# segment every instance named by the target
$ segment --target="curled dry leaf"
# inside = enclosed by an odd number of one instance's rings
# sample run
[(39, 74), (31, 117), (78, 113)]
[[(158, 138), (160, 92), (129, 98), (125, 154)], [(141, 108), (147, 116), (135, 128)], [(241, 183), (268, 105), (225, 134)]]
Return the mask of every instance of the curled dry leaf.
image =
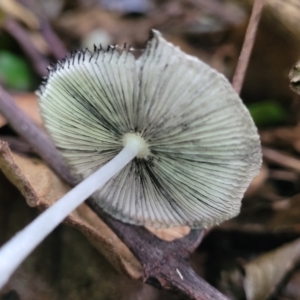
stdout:
[(291, 70), (289, 74), (290, 82), (290, 87), (295, 93), (300, 94), (300, 61), (298, 61)]
[(289, 272), (293, 269), (300, 258), (300, 238), (294, 241), (267, 253), (248, 263), (244, 266), (245, 272), (244, 287), (247, 300), (263, 300), (268, 298), (275, 290)]
[[(31, 93), (21, 93), (23, 94), (18, 94), (13, 96), (14, 99), (16, 103), (27, 115), (31, 117), (31, 118), (37, 125), (42, 126), (43, 123), (39, 113), (39, 108), (37, 102), (37, 98), (35, 94)], [(3, 118), (0, 114), (0, 128), (5, 125), (6, 125), (7, 122), (5, 118)]]
[[(30, 206), (43, 210), (50, 206), (53, 202), (62, 197), (70, 188), (65, 184), (45, 165), (40, 161), (36, 159), (31, 159), (19, 156), (10, 151), (7, 143), (0, 141), (0, 168), (6, 176), (21, 192)], [(68, 224), (71, 225), (83, 233), (98, 251), (102, 253), (113, 265), (117, 269), (126, 273), (133, 278), (140, 278), (142, 274), (142, 268), (140, 264), (134, 256), (105, 223), (102, 222), (98, 217), (87, 205), (83, 204), (64, 221)]]
[(148, 230), (161, 239), (167, 241), (171, 241), (182, 238), (188, 234), (190, 233), (190, 227), (186, 226), (176, 226), (178, 227), (167, 228), (169, 229), (162, 228), (158, 228), (146, 227)]

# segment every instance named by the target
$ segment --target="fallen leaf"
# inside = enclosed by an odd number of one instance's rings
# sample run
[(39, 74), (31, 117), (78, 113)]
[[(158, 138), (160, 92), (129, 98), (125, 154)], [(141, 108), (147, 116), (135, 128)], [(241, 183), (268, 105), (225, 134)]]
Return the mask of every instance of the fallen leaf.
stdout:
[(179, 239), (187, 235), (190, 231), (190, 227), (186, 226), (177, 226), (179, 227), (175, 227), (164, 229), (158, 229), (150, 227), (146, 227), (149, 231), (161, 239), (169, 242), (174, 240)]
[[(39, 109), (36, 95), (33, 93), (23, 93), (19, 94), (13, 95), (13, 97), (16, 103), (27, 115), (31, 117), (31, 118), (37, 125), (42, 126), (43, 123), (41, 117), (39, 113)], [(7, 124), (7, 122), (5, 118), (0, 115), (0, 128)]]
[[(109, 261), (92, 246), (82, 233), (71, 226), (62, 223), (40, 244), (16, 271), (5, 286), (0, 291), (0, 300), (59, 300), (63, 299), (80, 300), (84, 299), (93, 300), (103, 299), (108, 300), (127, 300), (131, 299), (156, 300), (178, 300), (178, 296), (173, 296), (164, 290), (159, 290), (139, 280), (132, 279), (127, 275), (116, 270)], [(34, 219), (38, 214), (38, 210), (30, 208), (26, 203), (18, 190), (14, 187), (0, 170), (0, 245), (6, 241)]]
[(244, 266), (245, 273), (244, 286), (247, 300), (263, 300), (269, 298), (284, 278), (296, 265), (300, 258), (300, 239), (297, 239), (274, 250), (266, 253), (251, 261)]
[[(18, 188), (25, 198), (28, 204), (32, 207), (36, 207), (41, 210), (45, 210), (53, 203), (65, 194), (70, 188), (58, 178), (47, 166), (37, 159), (31, 159), (14, 154), (10, 150), (6, 142), (0, 141), (0, 168), (9, 180)], [(97, 250), (103, 254), (112, 264), (118, 270), (124, 272), (133, 278), (139, 279), (142, 274), (142, 268), (140, 264), (134, 256), (125, 245), (112, 231), (86, 204), (83, 204), (69, 216), (64, 221), (74, 227), (84, 234)]]

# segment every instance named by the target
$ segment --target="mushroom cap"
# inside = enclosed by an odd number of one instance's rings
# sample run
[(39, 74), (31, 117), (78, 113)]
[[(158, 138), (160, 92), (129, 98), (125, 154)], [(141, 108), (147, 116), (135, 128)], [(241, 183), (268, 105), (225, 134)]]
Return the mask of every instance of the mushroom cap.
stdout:
[(122, 149), (124, 137), (129, 133), (138, 133), (148, 145), (149, 152), (147, 156), (136, 158), (102, 188), (92, 195), (99, 206), (114, 217), (128, 223), (159, 228), (186, 225), (195, 228), (208, 227), (233, 217), (239, 213), (242, 197), (254, 176), (258, 175), (261, 164), (261, 148), (257, 130), (248, 111), (225, 77), (198, 59), (188, 55), (164, 39), (158, 31), (153, 30), (142, 55), (137, 60), (130, 49), (109, 46), (107, 50), (96, 48), (93, 54), (86, 50), (73, 53), (70, 57), (50, 68), (48, 77), (41, 86), (39, 93), (39, 101), (41, 112), (45, 125), (53, 140), (73, 172), (82, 179), (90, 175), (114, 157)]

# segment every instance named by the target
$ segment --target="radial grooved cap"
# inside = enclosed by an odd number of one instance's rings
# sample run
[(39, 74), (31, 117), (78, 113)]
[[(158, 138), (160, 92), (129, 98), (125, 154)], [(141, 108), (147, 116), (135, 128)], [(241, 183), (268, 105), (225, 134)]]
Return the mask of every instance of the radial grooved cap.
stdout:
[(185, 225), (193, 227), (207, 227), (221, 222), (238, 214), (241, 206), (241, 199), (251, 181), (259, 172), (261, 161), (261, 149), (257, 130), (247, 110), (227, 80), (220, 74), (199, 60), (184, 53), (163, 38), (158, 31), (153, 30), (145, 50), (140, 58), (136, 59), (130, 50), (117, 47), (110, 47), (106, 50), (97, 47), (93, 54), (86, 50), (75, 53), (50, 69), (48, 78), (41, 87), (39, 92), (41, 112), (47, 129), (55, 143), (74, 173), (85, 178), (114, 157), (122, 149), (126, 135), (135, 134), (144, 141), (147, 153), (135, 159), (101, 189), (93, 195), (100, 207), (116, 218), (129, 223), (154, 227), (167, 227)]

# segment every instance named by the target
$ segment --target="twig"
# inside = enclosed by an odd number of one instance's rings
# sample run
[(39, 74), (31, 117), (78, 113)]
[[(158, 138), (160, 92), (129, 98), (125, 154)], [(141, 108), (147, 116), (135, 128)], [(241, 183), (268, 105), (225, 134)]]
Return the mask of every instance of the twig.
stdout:
[(300, 160), (297, 159), (285, 154), (283, 154), (275, 150), (264, 147), (263, 148), (262, 150), (264, 158), (279, 165), (292, 169), (298, 172), (300, 172)]
[(277, 180), (281, 180), (288, 181), (295, 183), (298, 182), (299, 178), (299, 174), (293, 171), (279, 170), (270, 170), (269, 173), (269, 178)]
[(255, 0), (250, 18), (241, 52), (235, 72), (232, 84), (237, 93), (240, 94), (241, 90), (244, 80), (250, 57), (251, 52), (253, 47), (256, 34), (261, 15), (264, 0)]
[(40, 129), (15, 103), (12, 97), (0, 86), (0, 109), (1, 113), (6, 119), (9, 123), (12, 128), (21, 136), (25, 138), (28, 142), (35, 150), (51, 167), (60, 177), (70, 184), (74, 185), (75, 181), (70, 174), (69, 170), (65, 165), (59, 153), (55, 147), (53, 143), (49, 138), (47, 134)]
[(19, 137), (3, 135), (0, 135), (0, 141), (4, 141), (8, 143), (11, 150), (15, 152), (26, 154), (33, 154), (34, 152), (31, 146), (26, 141)]
[(67, 50), (62, 42), (56, 34), (52, 29), (48, 21), (42, 19), (41, 24), (41, 33), (47, 42), (49, 46), (52, 53), (56, 59), (56, 60), (60, 60), (64, 58), (67, 54)]
[(34, 46), (31, 42), (31, 41), (27, 32), (26, 31), (19, 23), (12, 19), (7, 19), (4, 23), (4, 29), (19, 42), (20, 46), (32, 61), (35, 69), (38, 74), (43, 77), (47, 75), (48, 71), (47, 70), (48, 65), (49, 67), (49, 62)]
[(46, 9), (39, 1), (23, 0), (19, 0), (21, 4), (29, 10), (35, 12), (35, 16), (39, 19), (40, 28), (40, 32), (43, 36), (47, 43), (49, 47), (51, 52), (56, 59), (56, 60), (60, 60), (64, 58), (65, 57), (67, 53), (67, 49), (65, 47), (63, 43), (53, 30), (49, 22), (48, 13), (44, 10)]
[(114, 232), (118, 235), (139, 260), (144, 268), (144, 276), (143, 281), (156, 287), (176, 290), (186, 295), (191, 299), (198, 300), (206, 300), (210, 299), (219, 300), (226, 300), (226, 297), (212, 287), (194, 272), (189, 263), (189, 255), (201, 241), (204, 234), (204, 230), (192, 230), (189, 235), (179, 240), (168, 242), (160, 240), (144, 228), (136, 226), (125, 224), (106, 215), (93, 200), (88, 200), (89, 205), (101, 218), (109, 227), (113, 228)]
[[(189, 235), (180, 240), (172, 242), (161, 241), (144, 228), (126, 224), (116, 220), (104, 213), (92, 199), (88, 199), (87, 203), (98, 215), (121, 239), (136, 256), (140, 261), (144, 268), (144, 282), (158, 287), (171, 288), (180, 292), (188, 296), (194, 300), (224, 300), (228, 299), (207, 283), (194, 272), (189, 263), (189, 255), (197, 246), (200, 242), (203, 236), (203, 230), (192, 230)], [(52, 168), (58, 175), (72, 186), (75, 182), (64, 164), (60, 155), (47, 135), (26, 115), (15, 104), (11, 96), (0, 87), (0, 111), (10, 124), (20, 135), (26, 139), (29, 143)], [(178, 274), (177, 268), (184, 279), (182, 280)]]

